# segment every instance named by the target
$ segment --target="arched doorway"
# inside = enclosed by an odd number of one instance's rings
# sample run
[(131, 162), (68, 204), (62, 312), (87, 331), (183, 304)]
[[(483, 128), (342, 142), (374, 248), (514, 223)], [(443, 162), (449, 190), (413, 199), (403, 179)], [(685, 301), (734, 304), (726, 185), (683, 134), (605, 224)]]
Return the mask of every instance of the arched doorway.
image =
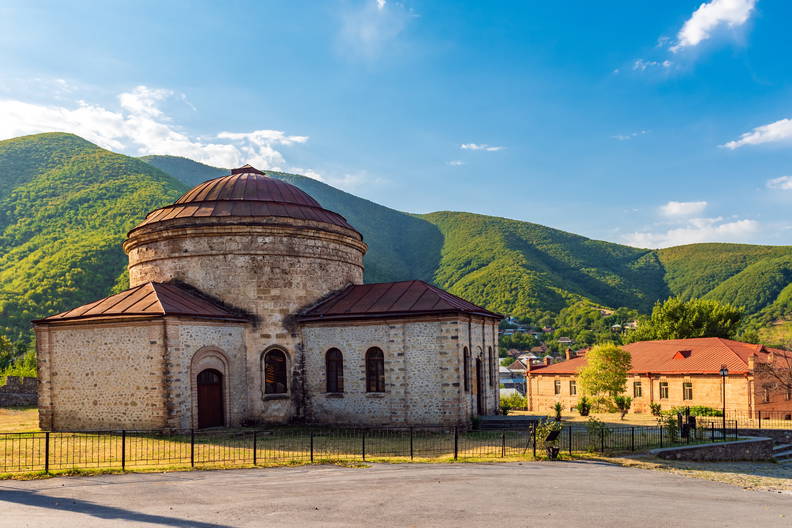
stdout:
[(483, 399), (484, 395), (483, 371), (481, 358), (477, 357), (475, 363), (476, 387), (476, 394), (477, 414), (480, 415), (484, 414), (484, 403)]
[(223, 386), (223, 376), (218, 370), (212, 369), (205, 369), (198, 374), (197, 379), (198, 428), (225, 426), (224, 409)]

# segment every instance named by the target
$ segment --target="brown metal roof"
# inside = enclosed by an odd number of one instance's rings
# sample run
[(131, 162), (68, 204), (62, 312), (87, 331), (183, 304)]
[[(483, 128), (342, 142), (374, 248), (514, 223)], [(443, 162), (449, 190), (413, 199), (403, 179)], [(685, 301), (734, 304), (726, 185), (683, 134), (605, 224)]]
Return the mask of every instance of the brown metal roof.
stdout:
[(209, 180), (193, 188), (178, 199), (175, 203), (156, 210), (148, 214), (145, 220), (134, 229), (166, 220), (195, 217), (285, 217), (322, 222), (354, 230), (344, 217), (335, 212), (324, 209), (315, 199), (295, 186), (270, 176), (248, 165), (232, 170), (230, 175)]
[(116, 317), (149, 316), (178, 315), (217, 319), (246, 321), (246, 319), (194, 294), (175, 284), (149, 282), (119, 293), (62, 313), (54, 315), (35, 321), (37, 323), (49, 323), (85, 319)]
[(463, 313), (501, 319), (503, 316), (480, 307), (423, 281), (414, 280), (410, 281), (357, 285), (351, 285), (299, 315), (298, 319), (305, 322), (344, 319), (351, 319), (441, 314), (450, 313)]

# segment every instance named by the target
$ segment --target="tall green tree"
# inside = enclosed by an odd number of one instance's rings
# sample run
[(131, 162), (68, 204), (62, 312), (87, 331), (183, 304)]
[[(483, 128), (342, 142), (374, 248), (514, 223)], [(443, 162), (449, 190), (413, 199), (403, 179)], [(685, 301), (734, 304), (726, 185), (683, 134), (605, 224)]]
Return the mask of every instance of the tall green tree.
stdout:
[(625, 391), (628, 371), (631, 367), (631, 354), (615, 344), (607, 343), (592, 347), (586, 354), (587, 365), (579, 371), (579, 379), (584, 393), (596, 398), (605, 397), (610, 398), (612, 402), (617, 395), (621, 394)]
[(742, 309), (713, 300), (695, 299), (685, 301), (677, 297), (672, 297), (663, 302), (656, 303), (649, 318), (641, 322), (638, 328), (625, 336), (624, 341), (629, 342), (651, 340), (680, 339), (702, 337), (714, 337), (731, 338), (736, 335), (743, 313)]

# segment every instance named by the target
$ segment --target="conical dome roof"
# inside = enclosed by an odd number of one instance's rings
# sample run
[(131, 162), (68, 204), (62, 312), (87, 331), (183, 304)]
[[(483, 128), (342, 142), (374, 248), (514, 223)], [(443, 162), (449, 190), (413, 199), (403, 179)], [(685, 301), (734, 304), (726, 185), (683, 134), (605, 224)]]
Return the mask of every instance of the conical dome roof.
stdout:
[(354, 230), (344, 217), (336, 213), (325, 209), (312, 197), (294, 185), (268, 176), (263, 172), (249, 165), (231, 170), (231, 174), (201, 183), (180, 197), (175, 203), (156, 210), (148, 214), (145, 220), (133, 230), (149, 225), (174, 219), (208, 217), (282, 217), (326, 223)]

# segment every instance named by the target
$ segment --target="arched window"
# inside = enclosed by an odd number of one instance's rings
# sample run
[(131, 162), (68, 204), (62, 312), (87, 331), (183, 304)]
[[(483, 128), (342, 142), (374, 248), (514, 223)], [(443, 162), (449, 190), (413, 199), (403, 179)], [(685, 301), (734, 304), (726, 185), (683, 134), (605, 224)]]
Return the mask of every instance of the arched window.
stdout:
[(264, 372), (265, 394), (283, 394), (287, 392), (287, 362), (285, 353), (277, 348), (266, 353), (264, 360)]
[(470, 356), (467, 347), (463, 347), (463, 383), (465, 392), (470, 392)]
[(366, 392), (385, 392), (384, 369), (384, 353), (378, 348), (374, 347), (369, 349), (366, 354)]
[(331, 393), (340, 393), (344, 391), (343, 376), (343, 359), (342, 354), (337, 348), (330, 348), (326, 354), (326, 392)]
[(492, 387), (498, 387), (498, 380), (496, 364), (497, 358), (495, 354), (493, 354), (493, 348), (488, 346), (489, 365), (489, 369), (490, 379)]

